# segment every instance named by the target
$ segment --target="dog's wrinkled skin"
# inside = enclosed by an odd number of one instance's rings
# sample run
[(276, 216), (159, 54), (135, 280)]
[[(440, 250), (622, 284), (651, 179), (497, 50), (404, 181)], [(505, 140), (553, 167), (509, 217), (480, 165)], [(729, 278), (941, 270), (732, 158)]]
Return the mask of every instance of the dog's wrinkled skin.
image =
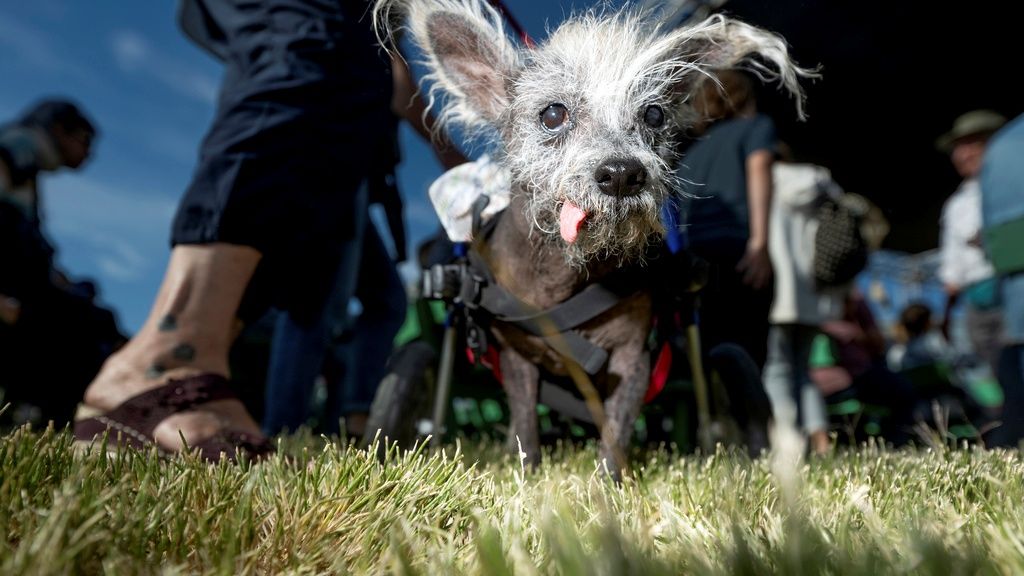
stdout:
[[(648, 243), (663, 232), (659, 210), (675, 189), (675, 136), (696, 119), (688, 100), (702, 82), (714, 81), (714, 70), (740, 66), (774, 80), (801, 99), (798, 76), (810, 74), (792, 63), (781, 38), (745, 24), (717, 16), (691, 27), (661, 31), (643, 16), (626, 11), (610, 14), (589, 13), (568, 19), (540, 47), (520, 48), (508, 39), (501, 17), (483, 0), (378, 0), (373, 12), (383, 37), (394, 32), (400, 19), (426, 57), (432, 97), (443, 97), (442, 122), (457, 125), (471, 133), (491, 135), (500, 147), (496, 155), (511, 174), (512, 202), (486, 245), (476, 245), (503, 286), (526, 303), (546, 309), (623, 265), (639, 261)], [(602, 457), (617, 478), (648, 383), (650, 365), (646, 342), (651, 320), (651, 297), (643, 290), (581, 327), (584, 335), (610, 352), (606, 374), (593, 384), (605, 394)], [(518, 438), (531, 464), (539, 461), (536, 407), (540, 366), (561, 374), (572, 368), (541, 341), (511, 326), (498, 323), (491, 327), (501, 347), (501, 367), (512, 412), (512, 446)]]

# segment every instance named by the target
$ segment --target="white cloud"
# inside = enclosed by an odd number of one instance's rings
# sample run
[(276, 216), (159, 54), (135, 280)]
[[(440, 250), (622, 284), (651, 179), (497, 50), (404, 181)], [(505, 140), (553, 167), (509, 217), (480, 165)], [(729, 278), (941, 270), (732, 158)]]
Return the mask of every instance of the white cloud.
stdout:
[[(146, 261), (142, 254), (129, 245), (118, 243), (117, 239), (109, 239), (115, 242), (108, 245), (111, 252), (97, 254), (96, 261), (100, 270), (109, 277), (126, 282), (137, 280), (143, 277), (143, 273), (146, 269)], [(96, 240), (104, 240), (101, 236)]]
[(92, 266), (112, 278), (123, 281), (136, 281), (155, 271), (155, 267), (162, 264), (167, 251), (170, 225), (177, 203), (173, 198), (151, 191), (128, 191), (83, 177), (70, 175), (51, 178), (43, 183), (47, 230), (53, 235), (59, 248), (65, 248), (72, 245), (89, 253)]
[(119, 67), (126, 71), (132, 71), (136, 69), (150, 57), (150, 52), (147, 44), (141, 36), (134, 32), (130, 31), (118, 31), (113, 34), (111, 38), (111, 47), (116, 61)]
[(144, 36), (132, 30), (120, 30), (113, 33), (109, 39), (110, 49), (116, 63), (123, 72), (130, 74), (140, 74), (148, 76), (174, 92), (206, 104), (215, 104), (219, 87), (217, 80), (204, 73), (197, 71), (192, 67), (154, 48)]

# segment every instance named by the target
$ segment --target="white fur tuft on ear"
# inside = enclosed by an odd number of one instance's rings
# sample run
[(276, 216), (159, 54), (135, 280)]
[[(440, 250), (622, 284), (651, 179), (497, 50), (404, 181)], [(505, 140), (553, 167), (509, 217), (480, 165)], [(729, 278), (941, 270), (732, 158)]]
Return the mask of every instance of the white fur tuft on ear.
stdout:
[(507, 35), (500, 14), (488, 4), (480, 0), (378, 0), (373, 8), (379, 36), (394, 34), (396, 15), (404, 17), (413, 41), (423, 52), (429, 73), (425, 80), (430, 82), (430, 97), (431, 105), (443, 93), (441, 119), (442, 123), (455, 123), (471, 133), (493, 127), (509, 105), (509, 79), (519, 67), (520, 57), (516, 47)]

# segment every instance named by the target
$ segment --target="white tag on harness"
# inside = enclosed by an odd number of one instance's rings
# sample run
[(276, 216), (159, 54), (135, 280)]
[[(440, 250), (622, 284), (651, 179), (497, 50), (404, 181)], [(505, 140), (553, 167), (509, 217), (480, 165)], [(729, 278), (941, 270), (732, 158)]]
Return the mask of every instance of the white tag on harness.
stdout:
[(510, 180), (508, 171), (485, 154), (477, 160), (460, 165), (447, 171), (430, 186), (429, 195), (434, 208), (450, 240), (454, 242), (464, 242), (472, 240), (472, 212), (474, 202), (483, 194), (487, 194), (491, 200), (481, 214), (481, 223), (485, 222), (509, 205), (510, 191)]

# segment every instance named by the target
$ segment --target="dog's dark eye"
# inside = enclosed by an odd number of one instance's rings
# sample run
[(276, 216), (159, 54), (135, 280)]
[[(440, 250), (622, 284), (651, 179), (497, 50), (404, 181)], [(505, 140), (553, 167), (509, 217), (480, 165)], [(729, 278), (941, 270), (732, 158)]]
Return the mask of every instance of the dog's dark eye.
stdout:
[(567, 124), (569, 117), (568, 109), (562, 104), (555, 103), (548, 106), (540, 113), (540, 121), (545, 130), (552, 133), (557, 133), (563, 130)]
[(644, 121), (650, 128), (660, 128), (664, 123), (664, 111), (659, 105), (649, 105), (644, 112)]

